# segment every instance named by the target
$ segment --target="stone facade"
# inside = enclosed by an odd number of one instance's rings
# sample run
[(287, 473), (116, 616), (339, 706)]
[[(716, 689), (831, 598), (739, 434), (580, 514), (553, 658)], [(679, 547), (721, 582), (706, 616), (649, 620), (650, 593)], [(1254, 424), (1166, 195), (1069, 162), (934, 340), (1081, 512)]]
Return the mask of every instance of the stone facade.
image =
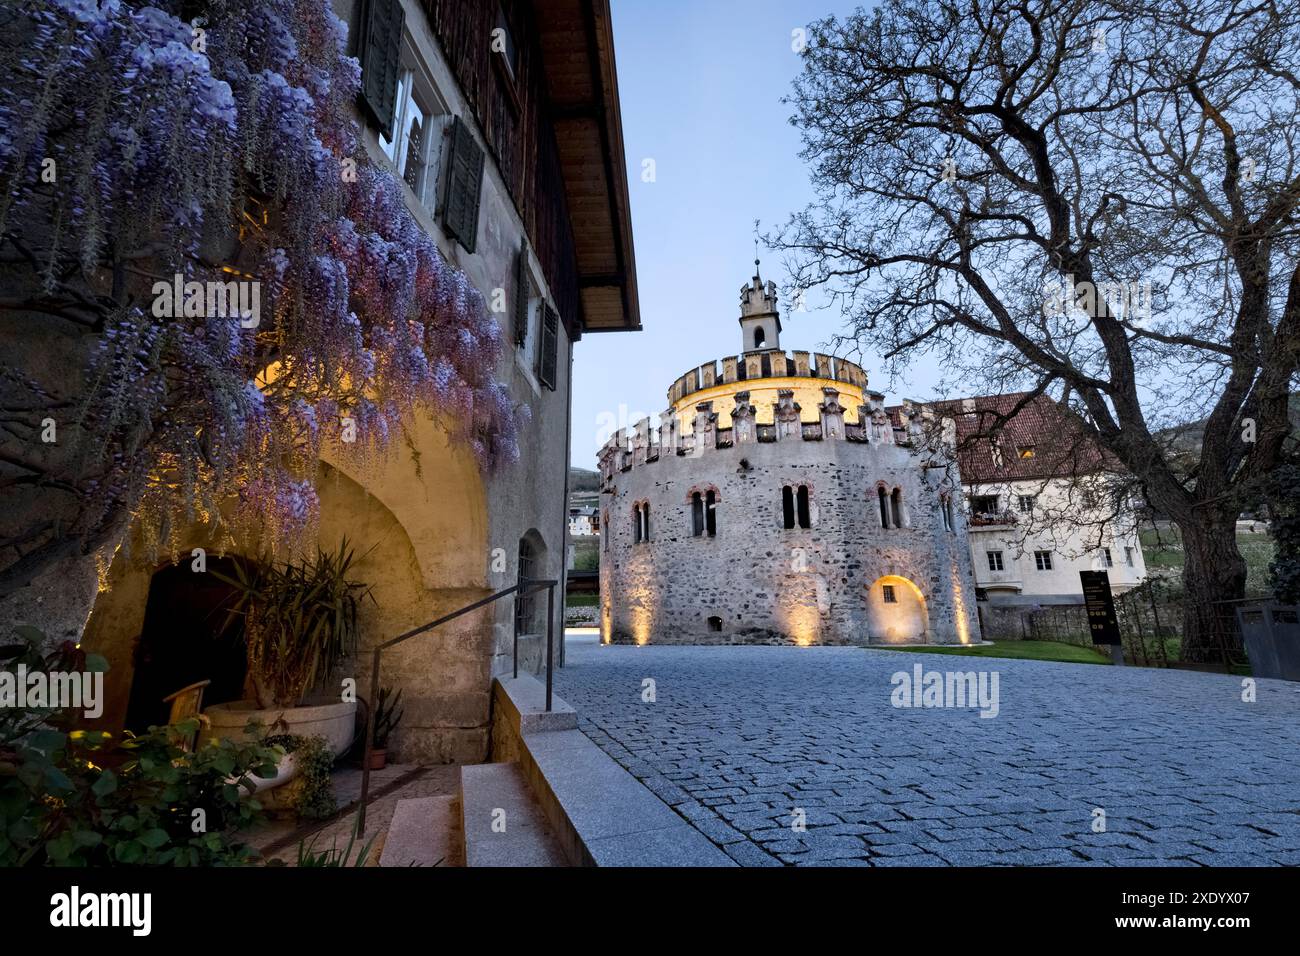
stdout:
[[(524, 220), (501, 166), (495, 161), (472, 89), (467, 95), (422, 3), (402, 0), (401, 64), (430, 123), (423, 177), (407, 177), (403, 196), (412, 215), (490, 304), (500, 293), (529, 300), (525, 320), (513, 309), (494, 311), (508, 343), (494, 372), (514, 403), (528, 406), (532, 416), (519, 435), (520, 461), (485, 476), (463, 442), (453, 441), (451, 423), (421, 412), (386, 456), (363, 467), (340, 460), (326, 444), (319, 467), (320, 520), (317, 536), (300, 546), (333, 549), (345, 538), (356, 548), (355, 579), (373, 585), (372, 597), (359, 609), (360, 653), (343, 671), (368, 695), (372, 651), (378, 644), (517, 583), (526, 549), (532, 578), (563, 581), (568, 520), (566, 504), (573, 341), (600, 310), (584, 299), (579, 313), (555, 323), (553, 381), (547, 385), (541, 372), (544, 309), (563, 310), (548, 273), (577, 288), (585, 265), (559, 256), (552, 274), (543, 263), (547, 240)], [(517, 622), (520, 671), (537, 673), (544, 667), (548, 601), (543, 591), (520, 612), (510, 596), (383, 653), (380, 684), (402, 692), (404, 716), (390, 743), (390, 758), (404, 762), (477, 762), (488, 757), (492, 676), (512, 671)], [(156, 575), (173, 564), (131, 544), (138, 529), (124, 521), (120, 538), (100, 554), (72, 557), (0, 603), (0, 618), (10, 624), (34, 624), (54, 639), (71, 639), (109, 660), (103, 715), (88, 726), (117, 733), (125, 727)], [(55, 341), (48, 316), (7, 313), (0, 317), (0, 340), (9, 358), (54, 394), (74, 394), (86, 344), (74, 336)], [(450, 159), (442, 144), (456, 116), (486, 158), (479, 183), (479, 210), (473, 251), (445, 231), (439, 206)], [(224, 544), (215, 525), (197, 522), (179, 532), (179, 557), (188, 568), (192, 548), (204, 548), (211, 556), (260, 556), (268, 542), (246, 539)], [(608, 5), (588, 5), (579, 26), (603, 38), (582, 52), (613, 66)], [(609, 168), (623, 169), (616, 87), (591, 94), (609, 99), (603, 111), (580, 110), (579, 124), (598, 114), (619, 154)], [(359, 134), (374, 163), (393, 167), (375, 126), (358, 113)], [(334, 0), (334, 9), (356, 39), (367, 8), (360, 0)], [(577, 146), (554, 175), (589, 178), (594, 158)], [(601, 235), (566, 212), (565, 228), (603, 254)], [(589, 207), (617, 227), (625, 223), (625, 198), (605, 211), (594, 195)], [(550, 113), (539, 117), (539, 134), (554, 135)], [(562, 36), (555, 42), (568, 67), (575, 63)], [(634, 290), (628, 296), (629, 328), (637, 325)], [(562, 601), (556, 601), (554, 632), (562, 633)], [(201, 669), (174, 686), (213, 676)], [(608, 189), (625, 196), (626, 186), (615, 176)], [(521, 32), (521, 42), (541, 43), (536, 31)], [(540, 47), (531, 55), (539, 70), (546, 66)], [(547, 88), (538, 72), (536, 103)], [(420, 195), (411, 187), (412, 179), (425, 185)], [(193, 641), (193, 635), (181, 632), (175, 641)], [(14, 509), (35, 506), (26, 497)], [(204, 704), (222, 703), (209, 692)], [(630, 257), (620, 268), (634, 273)]]
[(883, 396), (873, 392), (848, 423), (838, 381), (804, 371), (803, 388), (817, 388), (823, 399), (812, 409), (794, 401), (794, 389), (780, 389), (763, 425), (743, 381), (733, 386), (730, 428), (719, 428), (713, 401), (698, 402), (690, 433), (679, 428), (681, 380), (675, 383), (659, 428), (642, 419), (631, 435), (620, 429), (600, 452), (602, 482), (601, 631), (605, 643), (755, 643), (778, 644), (971, 643), (979, 641), (970, 555), (955, 463), (923, 406), (906, 403), (902, 428), (895, 428), (884, 411)]

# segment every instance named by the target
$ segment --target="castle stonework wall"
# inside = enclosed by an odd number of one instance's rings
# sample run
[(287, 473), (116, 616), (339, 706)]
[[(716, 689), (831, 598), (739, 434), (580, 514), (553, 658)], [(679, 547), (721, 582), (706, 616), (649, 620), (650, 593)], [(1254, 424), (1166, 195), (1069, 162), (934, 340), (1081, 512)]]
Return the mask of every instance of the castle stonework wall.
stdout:
[[(649, 422), (639, 424), (633, 437), (619, 432), (602, 451), (601, 630), (605, 643), (734, 644), (834, 644), (975, 643), (980, 640), (972, 571), (955, 463), (920, 439), (920, 430), (847, 426), (834, 412), (815, 425), (794, 421), (765, 433), (740, 425), (719, 445), (705, 404), (694, 433), (682, 436), (665, 427), (657, 444), (649, 442)], [(808, 528), (786, 528), (782, 487), (809, 487)], [(714, 491), (716, 535), (694, 535), (692, 493)], [(900, 491), (902, 527), (882, 528), (877, 488)], [(649, 509), (649, 540), (637, 542), (638, 505)], [(947, 531), (942, 498), (952, 496), (951, 529)], [(872, 410), (863, 407), (862, 421), (869, 422)]]

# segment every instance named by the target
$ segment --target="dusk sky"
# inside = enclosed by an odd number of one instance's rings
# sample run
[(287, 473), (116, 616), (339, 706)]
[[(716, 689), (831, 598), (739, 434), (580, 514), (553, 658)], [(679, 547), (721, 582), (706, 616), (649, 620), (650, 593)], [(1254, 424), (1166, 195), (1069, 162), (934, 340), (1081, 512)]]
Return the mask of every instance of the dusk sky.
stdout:
[[(680, 0), (655, 4), (642, 0), (613, 0), (614, 30), (643, 332), (587, 335), (575, 347), (572, 463), (594, 470), (597, 450), (612, 428), (664, 411), (669, 383), (698, 363), (739, 353), (739, 289), (753, 273), (755, 219), (763, 232), (775, 228), (813, 197), (800, 153), (800, 133), (787, 122), (793, 107), (782, 102), (799, 70), (799, 57), (792, 51), (792, 31), (823, 15), (850, 13), (858, 4), (841, 0)], [(785, 278), (777, 254), (760, 250), (763, 278), (777, 281), (781, 300), (783, 349), (815, 349), (827, 342), (843, 323), (838, 311), (824, 308), (816, 292), (807, 295), (808, 311), (790, 312)], [(930, 398), (937, 375), (915, 368), (904, 385), (894, 389), (880, 372), (875, 350), (867, 346), (862, 357), (872, 386), (897, 397)], [(642, 181), (644, 160), (654, 160), (655, 182)]]

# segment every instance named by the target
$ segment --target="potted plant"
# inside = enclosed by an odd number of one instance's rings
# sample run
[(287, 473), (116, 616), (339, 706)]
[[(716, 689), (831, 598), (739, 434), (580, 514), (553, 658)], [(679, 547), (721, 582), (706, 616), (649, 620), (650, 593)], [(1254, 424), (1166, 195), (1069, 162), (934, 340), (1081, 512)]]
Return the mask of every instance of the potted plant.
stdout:
[(250, 681), (255, 699), (215, 705), (205, 711), (211, 722), (209, 737), (241, 738), (250, 720), (268, 726), (282, 726), (287, 734), (299, 737), (323, 736), (336, 756), (342, 753), (353, 743), (356, 703), (324, 689), (343, 661), (356, 655), (358, 640), (358, 611), (361, 601), (371, 596), (371, 586), (350, 579), (356, 553), (345, 538), (333, 553), (317, 548), (315, 556), (278, 562), (269, 558), (236, 560), (233, 578), (211, 572), (237, 591), (225, 626), (243, 619)]
[(399, 705), (402, 693), (400, 688), (395, 695), (391, 695), (391, 688), (380, 688), (375, 706), (375, 714), (372, 747), (370, 753), (370, 770), (383, 769), (386, 765), (387, 746), (390, 735), (400, 722), (403, 712)]

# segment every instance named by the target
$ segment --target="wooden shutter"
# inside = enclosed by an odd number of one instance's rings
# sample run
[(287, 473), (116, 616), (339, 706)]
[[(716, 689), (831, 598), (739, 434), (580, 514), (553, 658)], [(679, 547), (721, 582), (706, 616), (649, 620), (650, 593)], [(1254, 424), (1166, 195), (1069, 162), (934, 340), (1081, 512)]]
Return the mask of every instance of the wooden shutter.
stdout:
[(475, 252), (479, 209), (484, 162), (484, 154), (475, 141), (472, 132), (460, 117), (456, 116), (453, 122), (443, 218), (444, 226), (451, 237), (457, 239), (468, 252)]
[(529, 304), (531, 285), (528, 266), (528, 249), (526, 240), (521, 240), (520, 248), (517, 254), (515, 284), (515, 344), (521, 348), (526, 344), (529, 318)]
[(363, 71), (361, 98), (385, 137), (390, 141), (395, 137), (393, 128), (404, 22), (404, 11), (399, 0), (368, 0), (362, 18), (362, 31), (358, 48), (360, 53)]
[(558, 355), (558, 346), (559, 316), (549, 304), (545, 306), (544, 320), (542, 328), (539, 378), (544, 385), (552, 390), (556, 389), (556, 379)]

